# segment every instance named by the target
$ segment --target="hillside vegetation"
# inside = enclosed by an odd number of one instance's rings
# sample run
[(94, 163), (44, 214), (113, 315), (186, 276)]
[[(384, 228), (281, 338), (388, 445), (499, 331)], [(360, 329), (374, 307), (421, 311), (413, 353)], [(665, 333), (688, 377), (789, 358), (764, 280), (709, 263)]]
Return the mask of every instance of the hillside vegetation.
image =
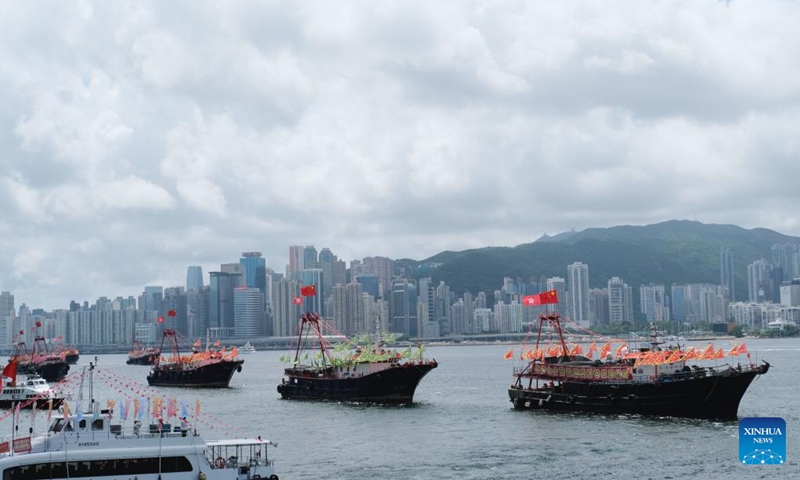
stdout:
[[(609, 228), (595, 228), (573, 233), (541, 238), (535, 242), (514, 247), (490, 247), (459, 252), (443, 252), (422, 261), (402, 260), (397, 261), (413, 268), (417, 276), (430, 276), (434, 282), (444, 281), (457, 294), (484, 291), (488, 293), (501, 288), (504, 276), (523, 281), (536, 281), (555, 276), (566, 278), (568, 264), (582, 262), (589, 266), (590, 287), (604, 288), (611, 277), (618, 276), (635, 290), (642, 284), (720, 283), (720, 248), (727, 245), (733, 252), (737, 300), (745, 300), (747, 296), (746, 276), (747, 265), (760, 258), (771, 260), (771, 248), (773, 244), (800, 243), (800, 238), (784, 235), (771, 230), (758, 228), (749, 230), (733, 225), (704, 224), (696, 221), (679, 221), (675, 220), (646, 226), (621, 226)], [(434, 263), (439, 265), (435, 269), (417, 267)]]

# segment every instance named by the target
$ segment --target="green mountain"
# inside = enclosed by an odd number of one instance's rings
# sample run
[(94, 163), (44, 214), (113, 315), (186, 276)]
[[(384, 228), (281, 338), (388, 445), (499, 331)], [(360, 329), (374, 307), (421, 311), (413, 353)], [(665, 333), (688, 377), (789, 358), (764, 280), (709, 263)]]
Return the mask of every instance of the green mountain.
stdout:
[(609, 228), (595, 228), (548, 237), (543, 237), (535, 242), (514, 247), (490, 247), (457, 252), (445, 251), (422, 261), (398, 260), (399, 265), (412, 268), (415, 277), (430, 276), (434, 282), (444, 281), (456, 293), (492, 292), (502, 286), (504, 276), (523, 281), (536, 281), (555, 276), (566, 278), (568, 265), (578, 261), (589, 265), (590, 287), (604, 288), (611, 277), (618, 276), (635, 290), (642, 284), (720, 283), (720, 250), (724, 245), (732, 250), (734, 258), (736, 300), (747, 299), (747, 265), (761, 258), (771, 261), (771, 246), (777, 244), (800, 243), (800, 238), (785, 235), (764, 228), (746, 229), (732, 225), (703, 224), (699, 222), (674, 220), (646, 226), (620, 226)]

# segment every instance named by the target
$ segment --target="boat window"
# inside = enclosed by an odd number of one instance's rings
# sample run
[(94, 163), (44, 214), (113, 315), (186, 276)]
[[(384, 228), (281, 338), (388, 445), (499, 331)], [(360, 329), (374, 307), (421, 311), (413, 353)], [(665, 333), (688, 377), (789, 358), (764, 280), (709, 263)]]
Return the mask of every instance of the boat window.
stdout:
[(186, 456), (175, 457), (149, 458), (127, 459), (107, 459), (66, 463), (62, 462), (52, 462), (18, 466), (5, 469), (2, 474), (2, 480), (44, 480), (54, 478), (81, 478), (115, 476), (131, 476), (164, 473), (192, 472), (192, 464)]
[(66, 431), (72, 431), (74, 430), (73, 421), (71, 420), (69, 420), (66, 425), (64, 429)]
[(103, 419), (97, 419), (92, 422), (92, 430), (103, 430)]
[(64, 420), (62, 419), (56, 419), (52, 424), (50, 428), (50, 431), (55, 432), (60, 432), (64, 425)]

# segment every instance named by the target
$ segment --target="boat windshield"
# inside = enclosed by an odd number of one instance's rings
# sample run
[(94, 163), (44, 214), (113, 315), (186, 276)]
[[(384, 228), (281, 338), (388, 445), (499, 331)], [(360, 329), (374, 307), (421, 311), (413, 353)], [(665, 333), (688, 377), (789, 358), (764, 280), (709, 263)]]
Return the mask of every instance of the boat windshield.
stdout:
[(57, 418), (51, 425), (49, 431), (54, 432), (60, 432), (64, 425), (64, 419), (62, 418)]

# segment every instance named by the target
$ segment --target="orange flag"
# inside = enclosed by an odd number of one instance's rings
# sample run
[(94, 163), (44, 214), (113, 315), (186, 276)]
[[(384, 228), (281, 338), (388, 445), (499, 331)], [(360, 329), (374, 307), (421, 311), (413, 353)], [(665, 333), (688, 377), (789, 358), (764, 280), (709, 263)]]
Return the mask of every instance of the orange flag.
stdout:
[(508, 360), (513, 358), (513, 349), (512, 347), (504, 356), (504, 360)]
[(619, 357), (622, 355), (622, 351), (625, 347), (626, 349), (627, 344), (626, 342), (622, 342), (624, 343), (620, 344), (616, 351), (616, 356)]
[(612, 347), (611, 342), (607, 342), (602, 348), (600, 352), (600, 359), (603, 359), (609, 354)]
[(686, 361), (690, 360), (695, 359), (697, 358), (697, 354), (695, 349), (693, 348), (695, 347), (691, 347), (686, 353), (686, 354), (683, 359)]
[(201, 342), (199, 338), (195, 343), (194, 341), (193, 347), (199, 347), (201, 346)]
[(709, 344), (709, 345), (705, 351), (703, 352), (702, 357), (698, 357), (698, 358), (705, 359), (713, 359), (713, 358), (715, 354), (715, 350), (713, 346), (713, 344)]
[(723, 347), (720, 347), (713, 357), (715, 359), (724, 359), (725, 357), (725, 353), (722, 348)]
[(587, 357), (591, 359), (592, 359), (594, 354), (597, 350), (597, 347), (596, 342), (592, 342), (588, 350)]

